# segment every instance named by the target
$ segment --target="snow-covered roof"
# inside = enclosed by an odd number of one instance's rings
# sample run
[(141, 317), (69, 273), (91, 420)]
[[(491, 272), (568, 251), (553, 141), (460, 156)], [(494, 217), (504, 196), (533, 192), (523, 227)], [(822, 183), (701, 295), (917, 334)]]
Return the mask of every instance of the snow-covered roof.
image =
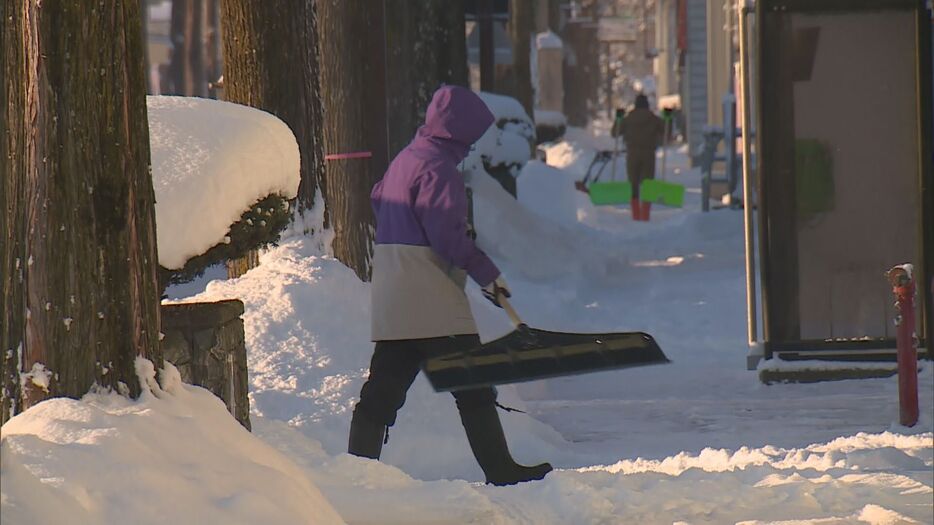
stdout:
[(255, 202), (271, 194), (292, 198), (296, 196), (300, 177), (300, 161), (298, 145), (291, 130), (281, 120), (266, 112), (238, 104), (194, 97), (147, 96), (153, 184), (156, 200), (157, 239), (160, 265), (170, 269), (182, 268), (190, 257), (199, 255), (223, 241), (231, 225)]

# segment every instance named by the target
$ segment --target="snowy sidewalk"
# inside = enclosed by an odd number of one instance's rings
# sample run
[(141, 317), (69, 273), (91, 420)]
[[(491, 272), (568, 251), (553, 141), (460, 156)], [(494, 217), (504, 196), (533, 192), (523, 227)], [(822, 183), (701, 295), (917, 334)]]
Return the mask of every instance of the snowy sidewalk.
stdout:
[[(928, 415), (910, 435), (892, 425), (897, 413), (895, 379), (766, 386), (745, 368), (745, 317), (741, 213), (731, 210), (700, 213), (699, 176), (672, 147), (668, 163), (671, 180), (684, 181), (688, 189), (685, 210), (654, 209), (652, 223), (632, 223), (625, 208), (588, 209), (569, 185), (567, 194), (540, 194), (541, 202), (525, 199), (520, 207), (486, 179), (474, 185), (481, 245), (500, 263), (514, 292), (514, 304), (531, 325), (560, 330), (593, 331), (640, 329), (652, 333), (674, 362), (670, 365), (565, 378), (499, 389), (504, 403), (529, 409), (530, 414), (502, 414), (512, 449), (520, 461), (551, 460), (559, 469), (543, 481), (505, 489), (475, 484), (482, 476), (471, 456), (450, 397), (433, 393), (422, 377), (416, 381), (380, 463), (344, 456), (350, 411), (365, 374), (371, 347), (368, 341), (368, 289), (337, 261), (319, 256), (311, 241), (293, 238), (265, 255), (261, 266), (238, 281), (212, 283), (198, 301), (238, 296), (247, 303), (246, 321), (255, 416), (258, 435), (301, 464), (343, 517), (351, 523), (761, 523), (800, 520), (806, 523), (932, 523), (932, 421)], [(561, 170), (547, 171), (563, 180), (550, 186), (559, 192), (589, 162), (586, 136), (560, 146), (548, 155)], [(494, 338), (509, 329), (508, 321), (471, 287), (468, 291), (485, 339)], [(922, 405), (929, 411), (934, 391), (930, 368), (921, 375)]]

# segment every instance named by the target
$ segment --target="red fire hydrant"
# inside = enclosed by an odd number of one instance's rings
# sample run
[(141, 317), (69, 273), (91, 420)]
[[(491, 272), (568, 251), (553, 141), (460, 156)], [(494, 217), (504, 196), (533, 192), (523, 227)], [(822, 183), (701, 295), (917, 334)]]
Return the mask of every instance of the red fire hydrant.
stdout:
[(912, 266), (907, 264), (892, 268), (887, 275), (893, 287), (893, 292), (896, 297), (897, 352), (900, 418), (900, 424), (907, 427), (913, 426), (917, 423), (919, 416), (918, 383), (917, 370), (917, 354), (915, 336), (915, 311), (914, 307), (915, 285), (912, 275)]

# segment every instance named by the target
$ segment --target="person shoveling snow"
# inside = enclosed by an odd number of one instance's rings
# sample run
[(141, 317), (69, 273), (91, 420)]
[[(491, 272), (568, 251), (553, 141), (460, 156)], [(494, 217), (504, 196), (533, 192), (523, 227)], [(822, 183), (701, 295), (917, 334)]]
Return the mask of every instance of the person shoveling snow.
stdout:
[[(372, 339), (376, 342), (367, 382), (363, 386), (351, 420), (348, 453), (377, 460), (409, 389), (426, 357), (470, 349), (481, 344), (464, 289), (467, 275), (477, 282), (496, 305), (498, 296), (510, 296), (498, 268), (475, 244), (467, 230), (467, 204), (464, 179), (456, 167), (495, 119), (478, 95), (463, 87), (445, 86), (436, 91), (426, 113), (426, 121), (412, 142), (395, 158), (381, 181), (374, 187), (371, 196), (377, 223), (372, 282)], [(543, 478), (553, 468), (548, 462), (533, 466), (518, 465), (510, 455), (498, 413), (495, 388), (486, 387), (461, 390), (453, 393), (471, 449), (489, 484), (506, 485)]]

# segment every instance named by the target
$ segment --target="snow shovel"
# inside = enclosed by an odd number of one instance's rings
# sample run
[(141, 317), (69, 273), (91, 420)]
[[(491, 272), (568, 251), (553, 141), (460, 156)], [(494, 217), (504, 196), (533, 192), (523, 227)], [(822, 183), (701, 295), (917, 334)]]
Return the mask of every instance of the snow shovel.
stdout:
[(670, 111), (665, 111), (664, 116), (665, 125), (664, 132), (664, 137), (662, 149), (661, 180), (653, 179), (647, 179), (642, 182), (640, 186), (640, 200), (644, 202), (655, 203), (675, 207), (683, 207), (683, 202), (685, 190), (683, 185), (665, 181), (666, 172), (665, 165), (667, 151), (665, 147), (667, 140), (671, 118)]
[[(615, 181), (616, 166), (619, 149), (619, 137), (616, 137), (611, 158), (609, 151), (602, 151), (597, 154), (592, 162), (584, 179), (575, 183), (576, 189), (588, 194), (592, 203), (596, 205), (612, 205), (627, 204), (631, 201), (632, 191), (631, 184), (627, 181), (621, 182)], [(600, 178), (607, 164), (611, 164), (611, 180), (607, 182), (600, 182)], [(598, 162), (602, 162), (600, 169), (596, 172), (593, 182), (588, 183), (594, 166)]]
[(453, 391), (480, 387), (514, 383), (593, 372), (665, 363), (670, 362), (652, 337), (642, 332), (587, 334), (552, 332), (528, 327), (519, 317), (506, 298), (500, 295), (498, 299), (517, 329), (503, 337), (470, 350), (431, 357), (422, 365), (427, 377), (435, 391)]
[(640, 200), (644, 202), (655, 203), (673, 207), (682, 207), (684, 198), (685, 190), (683, 185), (655, 179), (645, 179), (640, 186)]

